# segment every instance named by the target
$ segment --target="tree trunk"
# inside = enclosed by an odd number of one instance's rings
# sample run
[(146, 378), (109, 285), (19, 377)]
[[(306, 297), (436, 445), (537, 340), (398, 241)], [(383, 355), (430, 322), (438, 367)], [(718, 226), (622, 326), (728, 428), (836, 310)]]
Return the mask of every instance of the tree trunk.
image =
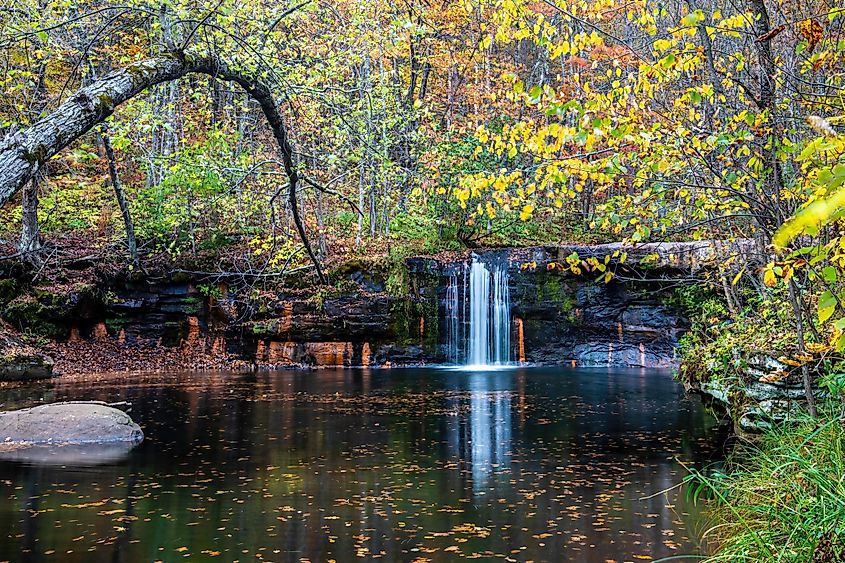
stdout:
[(21, 237), (18, 246), (18, 251), (27, 262), (36, 267), (41, 266), (41, 253), (42, 247), (37, 213), (38, 209), (38, 193), (41, 174), (39, 173), (28, 182), (23, 189), (22, 206), (22, 222)]
[(133, 224), (123, 188), (118, 174), (115, 155), (110, 140), (107, 127), (103, 125), (101, 133), (101, 139), (107, 160), (110, 178), (117, 202), (123, 218), (127, 242), (127, 247), (132, 264), (137, 267), (139, 264), (139, 258)]
[(755, 42), (759, 66), (759, 98), (756, 103), (760, 109), (767, 112), (771, 123), (771, 130), (764, 144), (764, 160), (767, 166), (764, 172), (763, 184), (767, 192), (761, 195), (769, 201), (761, 209), (756, 209), (768, 230), (773, 231), (789, 217), (791, 211), (782, 208), (782, 194), (785, 183), (783, 170), (778, 154), (783, 128), (782, 118), (777, 115), (776, 106), (777, 99), (776, 80), (777, 68), (770, 42), (771, 23), (764, 0), (749, 0), (749, 6), (754, 17), (753, 29), (757, 38)]
[[(796, 332), (798, 348), (799, 353), (804, 357), (807, 353), (804, 336), (803, 317), (803, 309), (799, 301), (797, 288), (793, 278), (788, 281), (788, 291), (789, 299), (796, 321)], [(805, 395), (808, 405), (809, 416), (816, 417), (817, 413), (812, 387), (812, 383), (807, 363), (802, 360), (802, 376)]]
[(260, 106), (279, 146), (289, 183), (291, 210), (301, 239), (314, 265), (321, 283), (327, 281), (309, 242), (295, 203), (295, 197), (299, 179), (286, 130), (270, 89), (264, 84), (232, 68), (216, 57), (178, 53), (137, 62), (114, 72), (79, 90), (53, 112), (23, 131), (8, 135), (0, 144), (0, 207), (4, 204), (29, 181), (46, 161), (112, 114), (116, 107), (154, 85), (181, 78), (192, 73), (199, 73), (239, 84)]
[[(35, 267), (40, 267), (42, 263), (42, 252), (43, 248), (38, 219), (39, 191), (42, 180), (46, 179), (46, 168), (38, 172), (30, 182), (26, 184), (22, 198), (22, 221), (21, 236), (18, 247), (23, 259)], [(38, 118), (45, 107), (47, 102), (46, 69), (46, 61), (42, 60), (38, 66), (33, 109), (34, 117)], [(39, 3), (39, 9), (46, 9), (43, 1)], [(36, 43), (40, 49), (44, 47), (39, 39)]]

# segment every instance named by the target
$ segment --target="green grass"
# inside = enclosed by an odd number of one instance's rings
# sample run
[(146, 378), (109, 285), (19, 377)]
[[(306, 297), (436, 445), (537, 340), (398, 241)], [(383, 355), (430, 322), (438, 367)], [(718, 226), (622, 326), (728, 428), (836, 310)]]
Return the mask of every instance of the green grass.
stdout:
[(816, 420), (808, 418), (773, 428), (757, 444), (741, 446), (730, 459), (727, 472), (707, 475), (693, 470), (688, 478), (693, 496), (710, 498), (712, 525), (705, 536), (719, 547), (716, 553), (707, 560), (714, 563), (751, 561), (784, 562), (845, 562), (845, 422), (839, 410), (831, 406)]

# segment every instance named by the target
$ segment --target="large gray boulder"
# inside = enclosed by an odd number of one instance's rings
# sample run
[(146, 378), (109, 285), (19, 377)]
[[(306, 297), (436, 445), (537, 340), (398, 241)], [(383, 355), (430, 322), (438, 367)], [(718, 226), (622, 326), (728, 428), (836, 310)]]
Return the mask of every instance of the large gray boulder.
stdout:
[(90, 402), (65, 402), (44, 405), (4, 413), (0, 413), (0, 443), (40, 445), (125, 443), (135, 445), (143, 440), (143, 431), (125, 412), (102, 403)]

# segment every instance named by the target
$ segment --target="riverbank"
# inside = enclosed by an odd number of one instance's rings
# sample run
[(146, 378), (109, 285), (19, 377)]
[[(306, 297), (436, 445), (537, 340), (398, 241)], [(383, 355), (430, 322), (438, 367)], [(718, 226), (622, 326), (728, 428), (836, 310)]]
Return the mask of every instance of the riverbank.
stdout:
[(705, 475), (693, 468), (691, 482), (695, 493), (710, 497), (711, 526), (706, 536), (718, 543), (720, 549), (708, 561), (712, 563), (743, 561), (768, 561), (830, 563), (845, 561), (845, 429), (841, 409), (827, 404), (818, 418), (801, 417), (788, 423), (777, 424), (766, 432), (757, 443), (742, 445), (733, 453), (724, 473)]
[[(782, 291), (772, 290), (765, 294), (746, 291), (743, 308), (732, 311), (721, 292), (695, 286), (679, 293), (679, 299), (692, 325), (681, 341), (679, 378), (687, 389), (705, 396), (712, 408), (732, 421), (734, 433), (741, 438), (725, 465), (714, 472), (692, 470), (688, 479), (690, 494), (706, 501), (711, 519), (706, 537), (718, 546), (709, 562), (770, 561), (829, 563), (845, 561), (845, 424), (838, 395), (841, 389), (841, 359), (832, 344), (820, 339), (821, 328), (812, 326), (813, 338), (802, 355), (793, 330), (795, 319)], [(801, 377), (806, 369), (813, 381), (813, 398), (819, 414), (815, 419), (808, 415), (808, 403)]]

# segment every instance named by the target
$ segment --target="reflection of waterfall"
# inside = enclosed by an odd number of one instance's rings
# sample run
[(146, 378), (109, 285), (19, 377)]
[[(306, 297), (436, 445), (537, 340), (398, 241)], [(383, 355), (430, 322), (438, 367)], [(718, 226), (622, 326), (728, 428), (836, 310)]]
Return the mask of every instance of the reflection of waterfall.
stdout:
[(491, 381), (490, 376), (472, 375), (469, 382), (470, 396), (470, 418), (469, 423), (471, 444), (470, 457), (472, 469), (473, 488), (476, 492), (486, 487), (491, 478), (495, 468), (509, 469), (512, 432), (511, 407), (511, 395), (509, 391), (496, 391), (491, 389), (500, 378)]
[(511, 372), (492, 373), (470, 373), (467, 379), (457, 375), (449, 383), (450, 389), (456, 393), (445, 400), (447, 408), (457, 414), (446, 421), (446, 447), (450, 457), (468, 465), (474, 494), (479, 495), (496, 489), (502, 499), (513, 486), (510, 482), (514, 432), (513, 399), (515, 395), (515, 381)]
[(475, 365), (508, 364), (511, 356), (511, 325), (508, 266), (506, 261), (498, 261), (488, 264), (482, 261), (474, 253), (471, 264), (450, 273), (446, 288), (447, 362), (460, 364), (462, 356), (466, 364)]
[(501, 471), (507, 473), (510, 469), (512, 431), (511, 400), (511, 392), (501, 388), (503, 383), (507, 389), (510, 385), (509, 376), (492, 376), (479, 374), (470, 376), (469, 385), (470, 396), (469, 425), (469, 435), (470, 445), (468, 457), (472, 467), (472, 489), (477, 492), (488, 487), (496, 472)]

